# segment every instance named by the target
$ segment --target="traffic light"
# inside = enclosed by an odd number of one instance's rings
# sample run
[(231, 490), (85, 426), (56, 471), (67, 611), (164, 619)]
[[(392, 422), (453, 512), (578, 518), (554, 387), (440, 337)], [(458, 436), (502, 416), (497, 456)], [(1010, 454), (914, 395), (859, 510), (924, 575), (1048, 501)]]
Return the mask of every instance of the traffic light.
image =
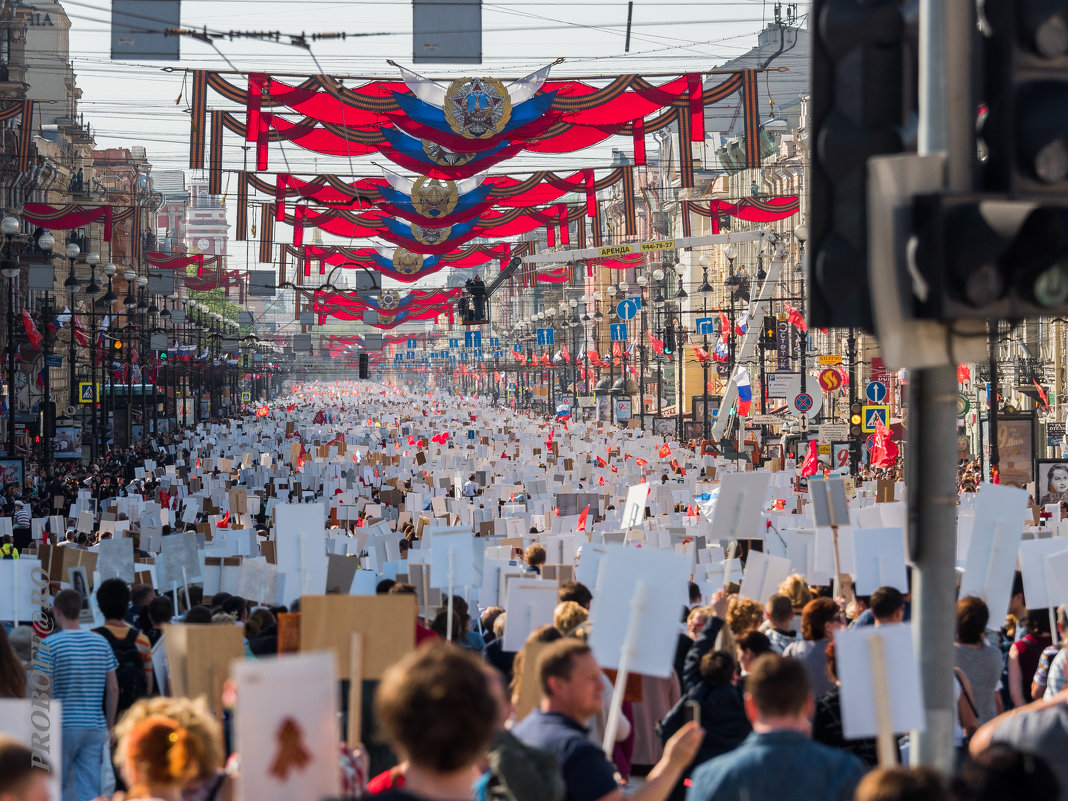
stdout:
[(863, 421), (862, 410), (862, 406), (858, 403), (853, 403), (850, 408), (850, 417), (849, 421), (850, 427), (850, 436), (855, 437), (860, 436), (862, 432), (862, 425)]
[(771, 315), (765, 315), (763, 319), (761, 345), (764, 349), (773, 350), (777, 347), (777, 331), (776, 318)]
[(673, 323), (668, 323), (665, 330), (664, 341), (664, 355), (672, 355), (674, 351), (676, 339), (676, 330)]
[(928, 288), (926, 299), (919, 304), (919, 317), (944, 320), (1001, 318), (1010, 319), (1068, 313), (1068, 205), (1053, 204), (1036, 206), (1033, 202), (1008, 200), (1003, 197), (978, 194), (950, 194), (916, 198), (915, 211), (917, 267)]
[(360, 353), (358, 361), (358, 375), (359, 379), (369, 379), (369, 357), (367, 353)]
[(987, 108), (982, 120), (981, 136), (985, 150), (984, 185), (990, 191), (1007, 193), (1014, 198), (1024, 197), (1062, 199), (1068, 189), (1068, 20), (1068, 3), (1063, 0), (1000, 0), (983, 4), (988, 31), (987, 48), (983, 61), (986, 67), (983, 97)]
[(913, 149), (904, 131), (909, 129), (917, 104), (918, 84), (916, 78), (913, 29), (906, 23), (908, 2), (900, 0), (814, 0), (811, 12), (812, 52), (810, 130), (811, 154), (811, 198), (808, 243), (808, 323), (811, 328), (856, 327), (874, 331), (868, 273), (867, 190), (867, 163), (870, 156), (898, 153)]
[(158, 358), (160, 362), (166, 362), (169, 358), (168, 351), (164, 350), (158, 351)]
[(122, 349), (122, 344), (121, 340), (115, 339), (112, 344), (112, 348), (117, 352)]

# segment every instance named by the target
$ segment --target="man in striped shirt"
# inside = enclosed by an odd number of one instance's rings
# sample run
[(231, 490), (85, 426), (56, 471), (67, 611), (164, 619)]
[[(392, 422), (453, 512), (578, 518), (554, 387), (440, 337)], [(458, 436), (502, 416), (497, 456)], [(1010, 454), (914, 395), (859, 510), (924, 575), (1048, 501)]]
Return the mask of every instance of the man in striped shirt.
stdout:
[(115, 721), (118, 698), (117, 661), (110, 645), (101, 635), (81, 630), (78, 622), (83, 600), (75, 590), (63, 590), (56, 596), (54, 604), (55, 617), (59, 630), (44, 640), (38, 658), (42, 671), (50, 676), (52, 697), (62, 702), (62, 785), (63, 801), (91, 801), (101, 794), (101, 766)]
[(27, 502), (16, 499), (12, 527), (13, 543), (17, 549), (25, 549), (30, 545), (32, 540), (31, 533), (32, 516), (30, 506)]

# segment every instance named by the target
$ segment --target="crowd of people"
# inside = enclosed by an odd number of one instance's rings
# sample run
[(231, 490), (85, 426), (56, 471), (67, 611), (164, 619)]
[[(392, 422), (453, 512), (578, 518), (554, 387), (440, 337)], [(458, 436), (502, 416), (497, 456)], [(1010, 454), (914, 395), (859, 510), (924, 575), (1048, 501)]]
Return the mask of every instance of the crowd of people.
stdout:
[[(1063, 610), (1029, 609), (1018, 573), (1007, 617), (999, 620), (979, 597), (961, 597), (956, 606), (954, 735), (958, 761), (953, 775), (881, 762), (875, 740), (845, 738), (835, 633), (849, 627), (891, 626), (910, 619), (910, 595), (890, 585), (847, 600), (792, 574), (767, 599), (744, 598), (733, 581), (707, 596), (691, 581), (688, 606), (679, 610), (677, 641), (669, 677), (632, 676), (617, 714), (613, 707), (613, 684), (592, 650), (590, 609), (597, 588), (572, 579), (559, 582), (552, 624), (533, 629), (518, 652), (503, 650), (507, 611), (498, 605), (480, 609), (459, 594), (417, 617), (414, 649), (376, 681), (362, 743), (344, 743), (345, 728), (338, 726), (340, 788), (347, 799), (375, 795), (386, 801), (620, 801), (625, 795), (641, 801), (928, 801), (992, 801), (1014, 797), (1068, 800), (1068, 691)], [(291, 650), (280, 630), (281, 617), (299, 612), (300, 603), (262, 604), (222, 591), (208, 597), (196, 583), (169, 597), (146, 585), (111, 577), (95, 585), (92, 596), (103, 623), (85, 624), (86, 596), (53, 582), (32, 625), (0, 625), (0, 698), (61, 701), (61, 760), (52, 764), (34, 738), (0, 737), (0, 801), (44, 801), (57, 776), (64, 801), (89, 801), (117, 792), (127, 799), (206, 801), (240, 798), (241, 763), (232, 735), (234, 692), (224, 693), (221, 713), (207, 700), (162, 695), (153, 652), (170, 625), (240, 626), (247, 660), (274, 658)], [(95, 500), (131, 494), (154, 500), (162, 490), (150, 473), (137, 477), (146, 459), (172, 465), (190, 458), (180, 431), (107, 455), (98, 465), (59, 465), (48, 475), (33, 471), (25, 487), (7, 489), (8, 513), (16, 522), (20, 504), (29, 504), (33, 518), (53, 514), (55, 498), (88, 489)], [(547, 558), (535, 527), (520, 560), (530, 575), (541, 575)], [(419, 594), (407, 580), (383, 578), (375, 589), (381, 595)], [(410, 521), (399, 527), (405, 551), (417, 547), (419, 532)], [(455, 491), (472, 501), (480, 490), (473, 475)], [(109, 533), (98, 531), (67, 547), (92, 547)], [(681, 464), (661, 477), (666, 482), (686, 473)], [(900, 732), (899, 757), (908, 756), (908, 737)], [(75, 532), (48, 532), (56, 544)], [(33, 548), (20, 534), (19, 549)], [(383, 492), (370, 497), (388, 506)]]

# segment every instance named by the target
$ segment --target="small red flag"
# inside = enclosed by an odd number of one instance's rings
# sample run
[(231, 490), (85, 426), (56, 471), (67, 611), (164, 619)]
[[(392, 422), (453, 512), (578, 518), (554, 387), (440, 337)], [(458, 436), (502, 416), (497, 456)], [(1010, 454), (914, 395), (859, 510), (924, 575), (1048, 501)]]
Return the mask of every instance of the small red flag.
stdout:
[(589, 510), (589, 504), (587, 504), (583, 511), (580, 514), (578, 523), (577, 528), (578, 531), (586, 531), (586, 526), (587, 518)]
[(671, 454), (671, 450), (668, 444), (666, 443), (659, 449), (658, 454), (661, 458), (665, 458)]

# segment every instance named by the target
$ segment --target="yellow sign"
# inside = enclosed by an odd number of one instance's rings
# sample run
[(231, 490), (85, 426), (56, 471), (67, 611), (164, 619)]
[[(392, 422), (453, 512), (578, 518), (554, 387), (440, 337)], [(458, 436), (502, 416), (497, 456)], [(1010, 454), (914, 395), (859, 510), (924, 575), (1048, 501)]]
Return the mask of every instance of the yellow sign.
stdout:
[(598, 257), (603, 257), (625, 255), (633, 252), (631, 247), (628, 245), (624, 245), (620, 246), (611, 246), (603, 247), (598, 250)]
[(820, 355), (818, 358), (818, 364), (821, 366), (834, 366), (842, 363), (842, 356), (839, 354), (832, 354), (830, 355)]
[(78, 395), (79, 403), (94, 403), (101, 393), (101, 384), (96, 382), (95, 387), (96, 391), (94, 396), (93, 382), (79, 382), (78, 386), (79, 390)]
[(640, 247), (641, 252), (646, 252), (668, 250), (676, 249), (675, 240), (673, 239), (642, 243)]
[(831, 455), (831, 444), (819, 444), (818, 447), (818, 453), (821, 455)]
[(866, 405), (862, 407), (862, 431), (870, 433), (876, 430), (878, 422), (881, 421), (884, 426), (889, 427), (889, 405)]

